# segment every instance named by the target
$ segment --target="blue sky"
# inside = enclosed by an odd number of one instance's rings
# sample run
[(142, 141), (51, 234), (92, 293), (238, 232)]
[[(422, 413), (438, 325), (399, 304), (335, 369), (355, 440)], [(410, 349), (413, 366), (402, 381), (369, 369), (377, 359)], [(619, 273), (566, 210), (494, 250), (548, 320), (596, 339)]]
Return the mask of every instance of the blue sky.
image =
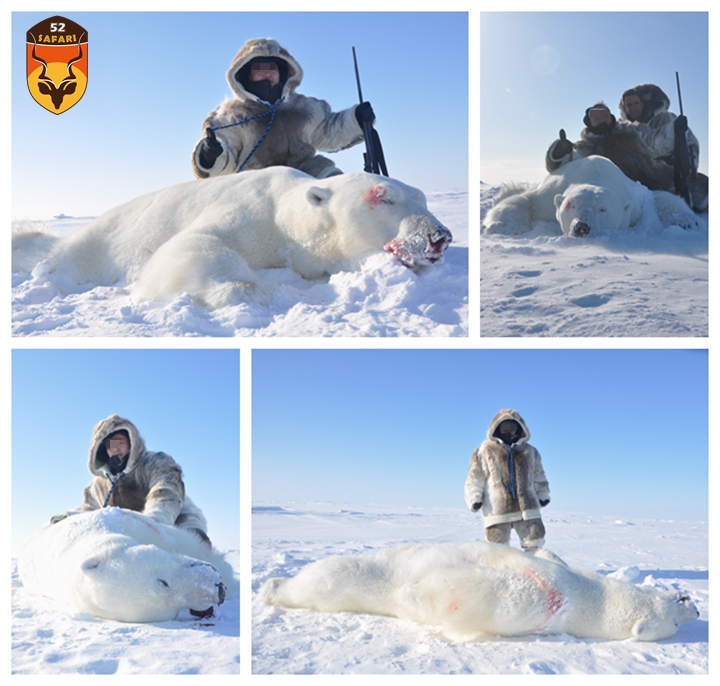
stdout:
[(253, 499), (258, 500), (347, 502), (464, 508), (463, 487), (472, 451), (484, 439), (490, 420), (501, 408), (515, 408), (525, 418), (550, 480), (553, 501), (547, 513), (578, 512), (611, 516), (708, 520), (708, 351), (693, 350), (562, 350), (257, 350), (253, 352)]
[(57, 513), (81, 505), (83, 488), (93, 479), (87, 468), (87, 457), (93, 426), (114, 412), (131, 420), (137, 427), (150, 450), (161, 450), (174, 457), (183, 469), (187, 492), (207, 517), (211, 539), (221, 549), (237, 549), (239, 538), (239, 352), (235, 350), (14, 350), (12, 354), (12, 512), (14, 553), (33, 530)]
[[(192, 178), (190, 154), (200, 136), (203, 119), (231, 92), (224, 76), (233, 57), (248, 38), (274, 36), (300, 63), (306, 75), (298, 92), (326, 99), (336, 111), (357, 104), (357, 92), (351, 48), (356, 46), (364, 98), (373, 104), (390, 175), (425, 191), (468, 188), (468, 21), (466, 12), (444, 13), (341, 12), (207, 13), (96, 13), (64, 13), (89, 31), (89, 88), (78, 104), (59, 116), (42, 109), (29, 95), (25, 78), (25, 33), (50, 13), (14, 13), (12, 24), (12, 179), (13, 218), (20, 219), (45, 219), (61, 213), (78, 216), (96, 215), (134, 197)], [(333, 156), (345, 171), (362, 171), (363, 145)]]
[(683, 107), (691, 128), (700, 141), (700, 171), (708, 171), (708, 12), (509, 12), (505, 13), (481, 12), (481, 180), (494, 185), (504, 181), (539, 181), (545, 176), (544, 153), (563, 127), (572, 141), (579, 139), (585, 108), (603, 100), (617, 117), (617, 105), (624, 90), (645, 82), (656, 83), (671, 99), (671, 111), (679, 113), (675, 71), (680, 73)]

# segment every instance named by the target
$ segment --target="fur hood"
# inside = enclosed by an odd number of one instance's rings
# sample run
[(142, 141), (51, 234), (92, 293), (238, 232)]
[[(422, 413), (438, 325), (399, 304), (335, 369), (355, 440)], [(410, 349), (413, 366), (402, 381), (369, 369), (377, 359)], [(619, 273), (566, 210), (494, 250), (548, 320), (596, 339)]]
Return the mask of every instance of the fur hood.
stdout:
[(502, 444), (502, 439), (497, 435), (498, 427), (503, 421), (510, 420), (516, 421), (521, 426), (521, 436), (515, 441), (514, 445), (518, 446), (528, 442), (531, 436), (530, 432), (524, 420), (516, 410), (510, 409), (503, 409), (497, 413), (491, 422), (487, 432), (487, 439)]
[(627, 90), (622, 95), (618, 107), (622, 119), (627, 120), (629, 119), (624, 108), (624, 99), (628, 94), (635, 93), (644, 104), (642, 116), (639, 121), (647, 124), (652, 118), (669, 110), (670, 102), (669, 98), (660, 87), (653, 84), (646, 83)]
[(147, 451), (145, 443), (134, 424), (114, 413), (106, 419), (100, 422), (94, 427), (88, 455), (88, 470), (95, 476), (100, 476), (111, 473), (108, 463), (108, 456), (103, 441), (109, 436), (121, 430), (127, 431), (130, 444), (130, 453), (124, 472), (131, 472)]
[(226, 74), (227, 80), (233, 92), (239, 99), (254, 101), (258, 98), (246, 90), (243, 81), (247, 73), (249, 64), (253, 59), (266, 57), (282, 60), (287, 66), (287, 73), (281, 72), (281, 78), (285, 76), (285, 82), (282, 91), (282, 97), (286, 98), (297, 89), (303, 79), (303, 71), (298, 62), (292, 57), (288, 51), (272, 38), (257, 38), (248, 40), (233, 60)]

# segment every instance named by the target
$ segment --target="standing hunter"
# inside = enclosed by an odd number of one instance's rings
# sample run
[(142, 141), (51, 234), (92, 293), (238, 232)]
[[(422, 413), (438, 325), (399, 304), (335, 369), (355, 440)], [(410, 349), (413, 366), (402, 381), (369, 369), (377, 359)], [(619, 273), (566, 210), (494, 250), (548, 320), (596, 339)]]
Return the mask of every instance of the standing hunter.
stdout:
[(497, 413), (491, 422), (484, 442), (473, 452), (465, 485), (465, 501), (472, 512), (482, 512), (487, 541), (509, 545), (511, 530), (515, 530), (521, 541), (521, 547), (528, 552), (535, 552), (544, 545), (545, 528), (539, 510), (550, 502), (549, 484), (543, 469), (540, 453), (529, 443), (530, 433), (524, 420), (516, 410), (504, 409)]
[(226, 76), (234, 95), (215, 108), (202, 124), (204, 136), (196, 145), (192, 155), (192, 166), (195, 177), (202, 178), (279, 165), (292, 167), (317, 178), (325, 178), (343, 173), (329, 158), (316, 154), (316, 150), (335, 152), (351, 147), (363, 141), (363, 122), (373, 123), (375, 117), (369, 101), (334, 113), (326, 101), (302, 95), (295, 91), (303, 79), (303, 70), (295, 59), (273, 39), (249, 39), (232, 62)]

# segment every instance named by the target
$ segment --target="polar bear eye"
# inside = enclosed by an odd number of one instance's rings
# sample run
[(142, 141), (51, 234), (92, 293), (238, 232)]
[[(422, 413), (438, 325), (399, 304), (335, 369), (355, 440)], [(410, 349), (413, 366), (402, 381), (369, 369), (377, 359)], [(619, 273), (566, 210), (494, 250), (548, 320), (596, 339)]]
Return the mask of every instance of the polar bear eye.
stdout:
[(158, 579), (159, 582), (167, 588), (170, 588), (168, 583), (164, 580), (162, 579)]

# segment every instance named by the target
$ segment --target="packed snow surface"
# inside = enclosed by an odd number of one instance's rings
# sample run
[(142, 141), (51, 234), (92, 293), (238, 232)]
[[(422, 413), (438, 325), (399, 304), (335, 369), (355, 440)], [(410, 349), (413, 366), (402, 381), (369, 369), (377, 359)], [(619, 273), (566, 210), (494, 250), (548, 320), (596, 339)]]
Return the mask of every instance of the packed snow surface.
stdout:
[[(253, 507), (253, 534), (252, 585), (253, 601), (252, 672), (256, 674), (696, 674), (708, 673), (708, 540), (706, 523), (663, 520), (623, 519), (593, 515), (545, 513), (547, 547), (575, 568), (592, 570), (628, 582), (668, 590), (684, 590), (699, 609), (700, 618), (681, 625), (675, 636), (658, 642), (614, 641), (543, 635), (468, 643), (449, 643), (419, 624), (390, 617), (349, 613), (320, 613), (307, 610), (285, 610), (263, 604), (258, 597), (259, 586), (269, 578), (295, 575), (307, 564), (330, 555), (363, 553), (403, 544), (434, 543), (456, 543), (485, 538), (481, 517), (461, 509), (313, 503), (257, 503)], [(511, 545), (518, 546), (514, 533)]]
[[(643, 219), (626, 231), (579, 238), (563, 236), (557, 222), (536, 222), (531, 232), (520, 235), (482, 235), (481, 242), (481, 336), (666, 337), (704, 337), (708, 335), (708, 215), (699, 215), (701, 230), (685, 230), (677, 226), (663, 227), (655, 212), (650, 191), (637, 184), (636, 194), (645, 194)], [(481, 184), (481, 218), (488, 212), (501, 187)]]
[[(58, 609), (50, 599), (29, 594), (23, 587), (18, 577), (16, 560), (12, 560), (12, 640), (11, 661), (13, 674), (240, 674), (239, 597), (229, 598), (221, 605), (215, 607), (215, 617), (200, 619), (183, 610), (175, 621), (135, 624), (94, 618), (86, 614), (68, 615)], [(237, 575), (239, 568), (239, 552), (225, 552)]]
[[(383, 251), (372, 252), (363, 260), (360, 271), (336, 273), (326, 281), (307, 281), (289, 269), (264, 270), (272, 281), (280, 284), (277, 296), (268, 305), (242, 304), (214, 310), (194, 304), (186, 293), (166, 302), (137, 300), (133, 295), (133, 284), (119, 284), (114, 287), (71, 284), (48, 272), (48, 262), (42, 262), (29, 274), (20, 272), (13, 274), (12, 293), (13, 336), (175, 336), (182, 337), (215, 336), (466, 336), (468, 332), (467, 308), (468, 290), (468, 245), (467, 192), (448, 191), (427, 194), (429, 210), (453, 232), (453, 242), (441, 263), (412, 272)], [(42, 228), (49, 233), (67, 237), (93, 219), (59, 217), (50, 221), (22, 222), (26, 229)]]

